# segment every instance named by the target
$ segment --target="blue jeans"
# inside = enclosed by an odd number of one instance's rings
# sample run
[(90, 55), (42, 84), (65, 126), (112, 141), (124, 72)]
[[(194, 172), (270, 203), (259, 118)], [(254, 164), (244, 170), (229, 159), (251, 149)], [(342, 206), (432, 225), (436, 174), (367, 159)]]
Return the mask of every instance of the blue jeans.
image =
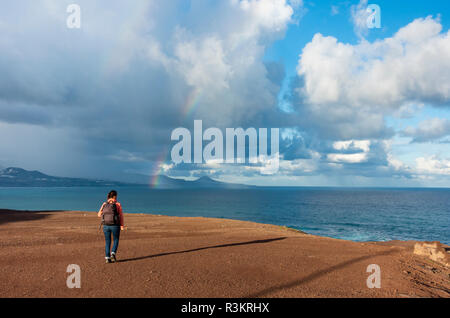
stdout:
[[(105, 256), (110, 259), (111, 253), (110, 255), (111, 252), (115, 254), (117, 251), (119, 243), (120, 231), (120, 226), (116, 225), (103, 225), (103, 230), (105, 237)], [(112, 250), (110, 250), (111, 248), (111, 233), (113, 237), (113, 245)]]

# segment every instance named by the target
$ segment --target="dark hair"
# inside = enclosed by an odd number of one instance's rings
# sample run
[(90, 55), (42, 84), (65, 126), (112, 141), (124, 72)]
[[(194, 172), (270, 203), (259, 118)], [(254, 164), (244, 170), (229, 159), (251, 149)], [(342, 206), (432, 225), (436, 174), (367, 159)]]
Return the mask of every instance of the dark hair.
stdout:
[(112, 190), (108, 193), (107, 198), (109, 199), (115, 197), (117, 197), (117, 191), (113, 190)]

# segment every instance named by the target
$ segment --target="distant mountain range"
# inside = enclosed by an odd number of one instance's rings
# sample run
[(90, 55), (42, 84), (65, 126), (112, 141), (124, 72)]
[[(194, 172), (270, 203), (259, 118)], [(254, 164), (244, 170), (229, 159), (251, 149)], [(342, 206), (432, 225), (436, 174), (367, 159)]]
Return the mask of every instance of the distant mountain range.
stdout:
[(14, 167), (11, 167), (0, 170), (0, 186), (9, 187), (38, 187), (75, 186), (113, 186), (124, 185), (127, 183), (101, 180), (95, 180), (79, 178), (57, 177), (47, 175), (38, 171), (30, 171), (20, 168)]
[(171, 178), (164, 175), (153, 176), (139, 175), (133, 175), (127, 180), (132, 180), (131, 182), (77, 178), (62, 177), (50, 176), (38, 171), (30, 171), (20, 168), (15, 167), (11, 167), (0, 170), (0, 187), (64, 187), (87, 186), (132, 186), (141, 185), (150, 186), (150, 180), (158, 180), (154, 187), (160, 189), (204, 188), (248, 188), (252, 186), (228, 183), (217, 181), (205, 176), (193, 181)]

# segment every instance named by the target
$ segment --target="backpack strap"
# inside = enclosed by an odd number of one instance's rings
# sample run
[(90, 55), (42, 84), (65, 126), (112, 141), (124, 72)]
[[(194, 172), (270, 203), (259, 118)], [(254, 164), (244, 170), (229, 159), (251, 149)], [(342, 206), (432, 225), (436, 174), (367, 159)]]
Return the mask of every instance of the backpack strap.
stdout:
[[(102, 226), (104, 222), (104, 214), (102, 213), (101, 219), (100, 225), (99, 227), (99, 231)], [(103, 213), (103, 210), (105, 206), (108, 202), (107, 201), (103, 203), (101, 209), (101, 210)]]

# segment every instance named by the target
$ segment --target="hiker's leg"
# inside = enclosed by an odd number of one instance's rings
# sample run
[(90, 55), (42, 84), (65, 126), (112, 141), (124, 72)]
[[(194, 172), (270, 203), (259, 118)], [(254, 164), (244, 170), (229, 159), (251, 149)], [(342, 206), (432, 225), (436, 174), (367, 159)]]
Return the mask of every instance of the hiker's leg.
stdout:
[(115, 253), (116, 253), (118, 248), (120, 235), (120, 227), (118, 226), (114, 226), (113, 228), (112, 226), (113, 240), (113, 245), (112, 252)]
[(106, 258), (110, 258), (111, 239), (111, 230), (109, 226), (104, 225), (103, 228), (105, 239), (105, 256)]

